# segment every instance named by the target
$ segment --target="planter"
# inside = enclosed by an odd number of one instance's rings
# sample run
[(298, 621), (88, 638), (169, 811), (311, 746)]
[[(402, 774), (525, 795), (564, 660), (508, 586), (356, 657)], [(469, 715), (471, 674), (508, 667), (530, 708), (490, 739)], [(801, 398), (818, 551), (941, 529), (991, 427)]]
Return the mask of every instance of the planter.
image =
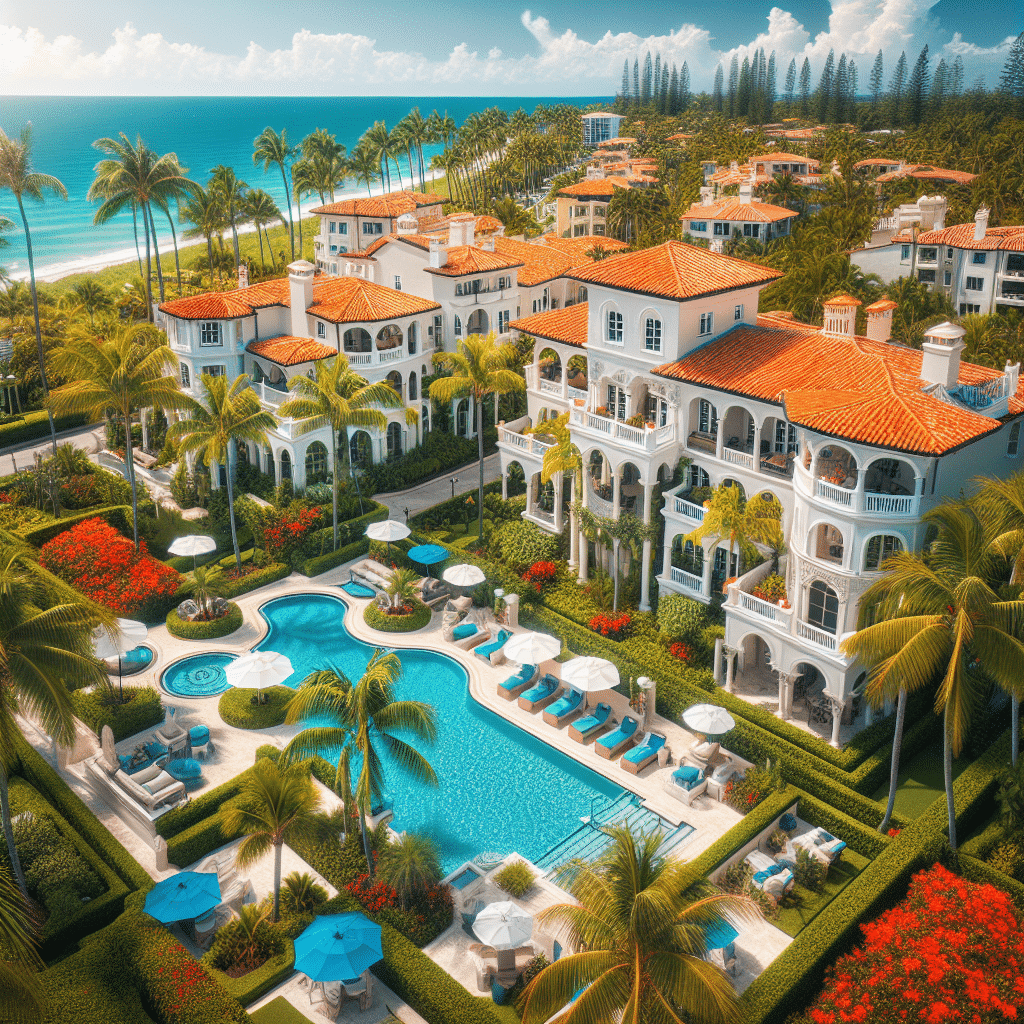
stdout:
[(402, 615), (387, 615), (373, 602), (369, 603), (364, 610), (364, 620), (369, 627), (375, 630), (388, 633), (409, 632), (422, 628), (430, 622), (432, 612), (431, 608), (419, 601), (413, 601), (413, 609), (410, 613)]
[(168, 612), (165, 620), (168, 631), (176, 637), (192, 641), (209, 640), (226, 636), (240, 628), (243, 623), (243, 614), (238, 605), (231, 601), (227, 614), (221, 618), (207, 621), (201, 620), (192, 621), (181, 619), (176, 608)]

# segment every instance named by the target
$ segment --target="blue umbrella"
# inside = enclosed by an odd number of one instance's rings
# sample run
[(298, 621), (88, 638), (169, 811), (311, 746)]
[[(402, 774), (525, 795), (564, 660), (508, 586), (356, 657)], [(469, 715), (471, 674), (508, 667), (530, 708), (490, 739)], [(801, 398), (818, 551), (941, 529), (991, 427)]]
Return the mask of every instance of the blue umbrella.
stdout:
[(738, 931), (726, 921), (722, 920), (713, 924), (705, 927), (706, 945), (708, 950), (717, 949), (723, 949), (738, 938)]
[(158, 882), (146, 896), (144, 910), (161, 923), (171, 923), (200, 917), (220, 904), (222, 899), (219, 880), (215, 872), (204, 873), (184, 871)]
[(382, 959), (381, 928), (358, 911), (318, 917), (294, 940), (295, 969), (305, 974), (313, 981), (349, 981), (357, 978), (373, 964)]
[(429, 567), (444, 561), (449, 557), (450, 552), (442, 546), (435, 544), (427, 544), (413, 547), (407, 553), (410, 559)]

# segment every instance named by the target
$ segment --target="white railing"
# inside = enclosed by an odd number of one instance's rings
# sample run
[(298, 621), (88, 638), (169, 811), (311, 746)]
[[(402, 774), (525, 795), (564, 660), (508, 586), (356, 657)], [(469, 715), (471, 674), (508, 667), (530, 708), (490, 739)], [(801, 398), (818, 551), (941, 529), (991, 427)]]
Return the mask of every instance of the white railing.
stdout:
[(272, 387), (262, 382), (252, 382), (250, 386), (257, 394), (261, 402), (267, 405), (278, 406), (282, 404), (293, 396), (287, 391), (282, 391)]
[(377, 362), (383, 364), (398, 361), (404, 358), (406, 353), (404, 347), (397, 347), (392, 349), (379, 351), (377, 354)]
[(730, 448), (724, 447), (722, 451), (722, 457), (724, 461), (733, 464), (752, 470), (754, 469), (754, 456), (745, 452)]
[(854, 491), (817, 478), (815, 482), (815, 492), (818, 497), (846, 507), (852, 507), (854, 503)]
[(703, 522), (706, 510), (701, 506), (678, 496), (674, 498), (674, 510), (677, 514), (685, 516), (697, 522)]
[(548, 512), (535, 507), (533, 509), (525, 513), (526, 518), (531, 519), (552, 527), (554, 526), (554, 516), (553, 512)]
[(675, 583), (679, 584), (686, 590), (699, 594), (703, 593), (703, 578), (678, 567), (672, 566), (670, 569), (670, 579)]
[(588, 393), (587, 390), (568, 386), (566, 389), (566, 397), (574, 401), (586, 401), (588, 397)]
[(372, 361), (373, 357), (372, 353), (355, 353), (346, 352), (345, 355), (350, 366), (355, 366), (370, 365)]
[(504, 443), (531, 454), (542, 458), (545, 452), (552, 447), (554, 447), (554, 443), (545, 443), (529, 435), (520, 434), (503, 427), (499, 427), (499, 442)]
[(877, 231), (888, 230), (896, 230), (898, 221), (898, 217), (894, 214), (887, 217), (881, 217), (876, 222), (873, 230)]
[(1000, 276), (1006, 278), (1018, 278), (1016, 279), (1024, 278), (1024, 269), (1020, 270), (1013, 270), (1007, 269), (1002, 272)]
[(623, 444), (651, 452), (662, 446), (673, 442), (675, 438), (675, 425), (671, 424), (658, 428), (634, 427), (621, 421), (574, 407), (571, 411), (571, 421), (573, 425), (594, 431)]
[(900, 495), (877, 494), (869, 492), (865, 494), (865, 511), (875, 513), (898, 515), (916, 514), (918, 507), (917, 496), (913, 495), (908, 496)]
[(764, 600), (744, 591), (738, 591), (738, 606), (768, 620), (778, 624), (784, 629), (788, 631), (792, 609), (785, 609), (776, 604)]
[(802, 638), (830, 651), (838, 651), (838, 639), (836, 635), (821, 629), (809, 623), (797, 620), (797, 635)]

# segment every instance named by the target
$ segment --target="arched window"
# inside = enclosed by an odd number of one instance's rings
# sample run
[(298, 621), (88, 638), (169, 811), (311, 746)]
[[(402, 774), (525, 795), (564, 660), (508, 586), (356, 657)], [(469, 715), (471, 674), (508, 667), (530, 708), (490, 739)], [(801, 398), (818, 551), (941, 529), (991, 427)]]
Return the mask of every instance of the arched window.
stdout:
[(400, 424), (393, 422), (388, 425), (387, 432), (387, 451), (388, 457), (397, 456), (402, 454), (402, 434)]
[(385, 379), (385, 383), (389, 384), (396, 393), (400, 395), (402, 394), (402, 379), (401, 374), (396, 371), (391, 371)]
[(489, 318), (487, 312), (481, 309), (476, 309), (470, 316), (467, 322), (467, 334), (486, 334), (489, 329)]
[(711, 403), (704, 399), (701, 399), (699, 405), (698, 430), (703, 433), (713, 435), (717, 435), (718, 425), (718, 414), (716, 409)]
[(345, 353), (357, 353), (370, 352), (372, 347), (372, 342), (370, 334), (362, 328), (353, 328), (346, 331), (343, 336), (343, 345)]
[(396, 324), (388, 324), (379, 331), (377, 335), (377, 346), (378, 350), (388, 350), (396, 348), (400, 346), (402, 341), (402, 331)]
[(613, 310), (608, 312), (607, 317), (607, 342), (615, 344), (622, 344), (623, 340), (623, 319), (622, 314)]
[(710, 486), (710, 479), (706, 470), (696, 464), (692, 464), (689, 468), (689, 480), (691, 487), (700, 487), (702, 488)]
[(588, 289), (584, 286), (579, 286), (577, 296), (578, 296), (577, 301), (581, 303), (587, 301), (588, 295)]
[(412, 401), (417, 399), (417, 381), (415, 372), (411, 372), (409, 376), (408, 386), (409, 392), (409, 400)]
[(1009, 435), (1006, 453), (1007, 457), (1015, 457), (1018, 455), (1021, 424), (1019, 421), (1012, 424)]
[(305, 472), (307, 485), (314, 483), (327, 475), (328, 459), (328, 453), (326, 448), (320, 441), (314, 441), (307, 447), (305, 457)]
[(835, 591), (824, 583), (816, 580), (809, 586), (808, 609), (808, 622), (813, 625), (831, 634), (836, 634), (838, 617), (839, 602)]
[(281, 480), (292, 480), (292, 467), (290, 453), (286, 450), (282, 450), (280, 457), (281, 473)]
[(882, 564), (886, 559), (903, 551), (904, 547), (901, 537), (888, 535), (877, 535), (869, 538), (865, 552), (864, 571), (879, 571)]
[(645, 321), (645, 350), (654, 353), (660, 353), (662, 350), (662, 324), (661, 320), (653, 317), (647, 317)]
[(457, 407), (457, 413), (456, 417), (457, 425), (456, 431), (457, 435), (465, 437), (469, 435), (469, 429), (468, 406), (465, 401), (460, 401)]
[(415, 322), (411, 322), (407, 331), (407, 348), (410, 355), (416, 354), (417, 349), (419, 325)]
[(372, 450), (369, 436), (366, 431), (360, 430), (351, 435), (349, 443), (351, 464), (366, 467), (372, 463)]

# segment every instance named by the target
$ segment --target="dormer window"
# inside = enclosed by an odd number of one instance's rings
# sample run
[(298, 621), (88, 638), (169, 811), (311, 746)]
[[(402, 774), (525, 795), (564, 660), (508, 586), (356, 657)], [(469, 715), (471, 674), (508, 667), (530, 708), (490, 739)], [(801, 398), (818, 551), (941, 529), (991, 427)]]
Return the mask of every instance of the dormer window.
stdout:
[(645, 324), (645, 349), (649, 352), (660, 353), (662, 349), (662, 322), (658, 319), (651, 317), (647, 317)]
[(222, 341), (221, 326), (219, 322), (202, 322), (200, 329), (200, 344), (202, 347), (222, 345)]
[(623, 318), (621, 313), (614, 311), (609, 311), (607, 315), (607, 341), (612, 344), (622, 344), (623, 340)]

